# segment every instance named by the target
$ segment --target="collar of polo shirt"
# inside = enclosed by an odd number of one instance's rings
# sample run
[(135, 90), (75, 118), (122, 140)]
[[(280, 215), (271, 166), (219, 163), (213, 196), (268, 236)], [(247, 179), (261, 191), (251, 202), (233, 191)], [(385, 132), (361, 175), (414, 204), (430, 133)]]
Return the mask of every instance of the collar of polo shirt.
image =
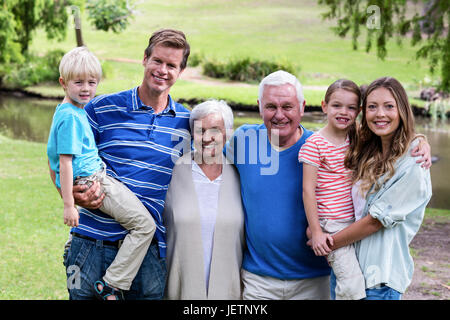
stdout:
[[(133, 87), (132, 100), (132, 107), (133, 111), (136, 111), (140, 109), (147, 110), (151, 110), (153, 113), (153, 108), (142, 103), (142, 102), (138, 94), (138, 86), (134, 88)], [(174, 116), (176, 116), (175, 102), (174, 101), (171, 97), (172, 96), (168, 95), (168, 106), (160, 113), (162, 114), (169, 113), (173, 115)]]

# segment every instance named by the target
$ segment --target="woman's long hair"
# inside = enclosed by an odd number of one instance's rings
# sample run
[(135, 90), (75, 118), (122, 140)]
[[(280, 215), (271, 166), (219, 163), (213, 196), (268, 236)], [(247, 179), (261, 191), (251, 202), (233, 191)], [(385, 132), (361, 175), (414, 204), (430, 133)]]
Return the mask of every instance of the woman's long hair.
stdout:
[[(363, 94), (361, 124), (356, 144), (350, 147), (345, 160), (345, 166), (352, 170), (352, 181), (355, 182), (361, 179), (361, 190), (365, 195), (374, 184), (373, 192), (377, 191), (380, 187), (377, 181), (382, 175), (387, 174), (384, 181), (389, 180), (395, 173), (394, 165), (397, 160), (406, 153), (414, 136), (414, 116), (411, 109), (406, 92), (403, 87), (396, 79), (389, 77), (383, 77), (372, 82), (367, 88)], [(385, 88), (389, 90), (393, 96), (396, 102), (400, 119), (399, 125), (394, 134), (392, 140), (391, 145), (385, 156), (383, 155), (381, 138), (375, 134), (369, 129), (366, 118), (367, 104), (367, 98), (369, 94), (379, 88)]]

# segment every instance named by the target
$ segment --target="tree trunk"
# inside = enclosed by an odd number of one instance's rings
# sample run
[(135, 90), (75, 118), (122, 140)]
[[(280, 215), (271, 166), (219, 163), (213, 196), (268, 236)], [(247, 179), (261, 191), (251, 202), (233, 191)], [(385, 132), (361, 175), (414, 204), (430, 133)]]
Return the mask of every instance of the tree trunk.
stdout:
[(76, 35), (77, 47), (80, 47), (84, 45), (83, 42), (81, 28), (76, 28), (75, 31)]
[(80, 13), (78, 8), (76, 6), (76, 9), (78, 9), (73, 11), (74, 19), (75, 30), (77, 45), (79, 47), (84, 45), (82, 37), (81, 24)]

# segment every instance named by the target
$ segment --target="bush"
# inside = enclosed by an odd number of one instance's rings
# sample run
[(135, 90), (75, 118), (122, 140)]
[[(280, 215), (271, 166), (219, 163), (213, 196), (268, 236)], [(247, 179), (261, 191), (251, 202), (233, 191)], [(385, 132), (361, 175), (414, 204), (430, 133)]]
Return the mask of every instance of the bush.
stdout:
[[(0, 64), (0, 85), (9, 88), (23, 88), (41, 83), (50, 82), (58, 82), (59, 76), (59, 65), (62, 58), (66, 52), (60, 49), (56, 49), (48, 52), (42, 57), (30, 54), (25, 57), (25, 62), (21, 64)], [(103, 78), (112, 77), (114, 71), (112, 65), (107, 61), (101, 62)]]
[(190, 55), (188, 61), (188, 65), (191, 67), (195, 67), (200, 65), (204, 60), (204, 55), (201, 53), (194, 53)]
[(59, 63), (65, 52), (59, 49), (50, 51), (42, 57), (35, 56), (30, 54), (25, 57), (25, 62), (21, 64), (16, 64), (2, 65), (0, 72), (2, 86), (13, 88), (22, 88), (43, 82), (57, 82), (59, 77)]
[(227, 62), (222, 62), (211, 60), (206, 60), (203, 64), (203, 73), (208, 76), (216, 78), (226, 78), (231, 80), (249, 82), (259, 82), (267, 75), (278, 70), (284, 70), (293, 74), (297, 71), (293, 64), (287, 61), (269, 61), (254, 59), (247, 57), (232, 60)]
[(228, 76), (227, 75), (226, 71), (227, 67), (226, 63), (215, 61), (208, 60), (203, 63), (203, 74), (210, 77), (217, 78), (225, 78)]

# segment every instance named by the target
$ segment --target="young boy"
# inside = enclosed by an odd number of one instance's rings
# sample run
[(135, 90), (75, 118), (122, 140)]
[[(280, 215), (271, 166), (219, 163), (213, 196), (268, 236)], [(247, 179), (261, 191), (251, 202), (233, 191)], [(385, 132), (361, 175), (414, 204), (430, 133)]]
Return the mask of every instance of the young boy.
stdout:
[(59, 65), (60, 76), (59, 81), (65, 92), (65, 97), (56, 109), (49, 135), (47, 150), (50, 168), (55, 172), (55, 184), (59, 188), (64, 204), (64, 223), (69, 226), (74, 227), (78, 226), (79, 215), (75, 205), (72, 190), (73, 184), (90, 184), (94, 181), (98, 181), (101, 185), (105, 196), (100, 210), (108, 214), (129, 231), (122, 244), (113, 262), (107, 270), (102, 280), (98, 280), (93, 284), (97, 297), (101, 299), (123, 299), (123, 290), (129, 290), (132, 282), (138, 271), (153, 237), (156, 227), (154, 220), (143, 204), (125, 185), (106, 174), (106, 166), (99, 156), (92, 131), (86, 114), (83, 108), (95, 95), (97, 86), (102, 75), (100, 61), (85, 47), (77, 47), (64, 55)]

